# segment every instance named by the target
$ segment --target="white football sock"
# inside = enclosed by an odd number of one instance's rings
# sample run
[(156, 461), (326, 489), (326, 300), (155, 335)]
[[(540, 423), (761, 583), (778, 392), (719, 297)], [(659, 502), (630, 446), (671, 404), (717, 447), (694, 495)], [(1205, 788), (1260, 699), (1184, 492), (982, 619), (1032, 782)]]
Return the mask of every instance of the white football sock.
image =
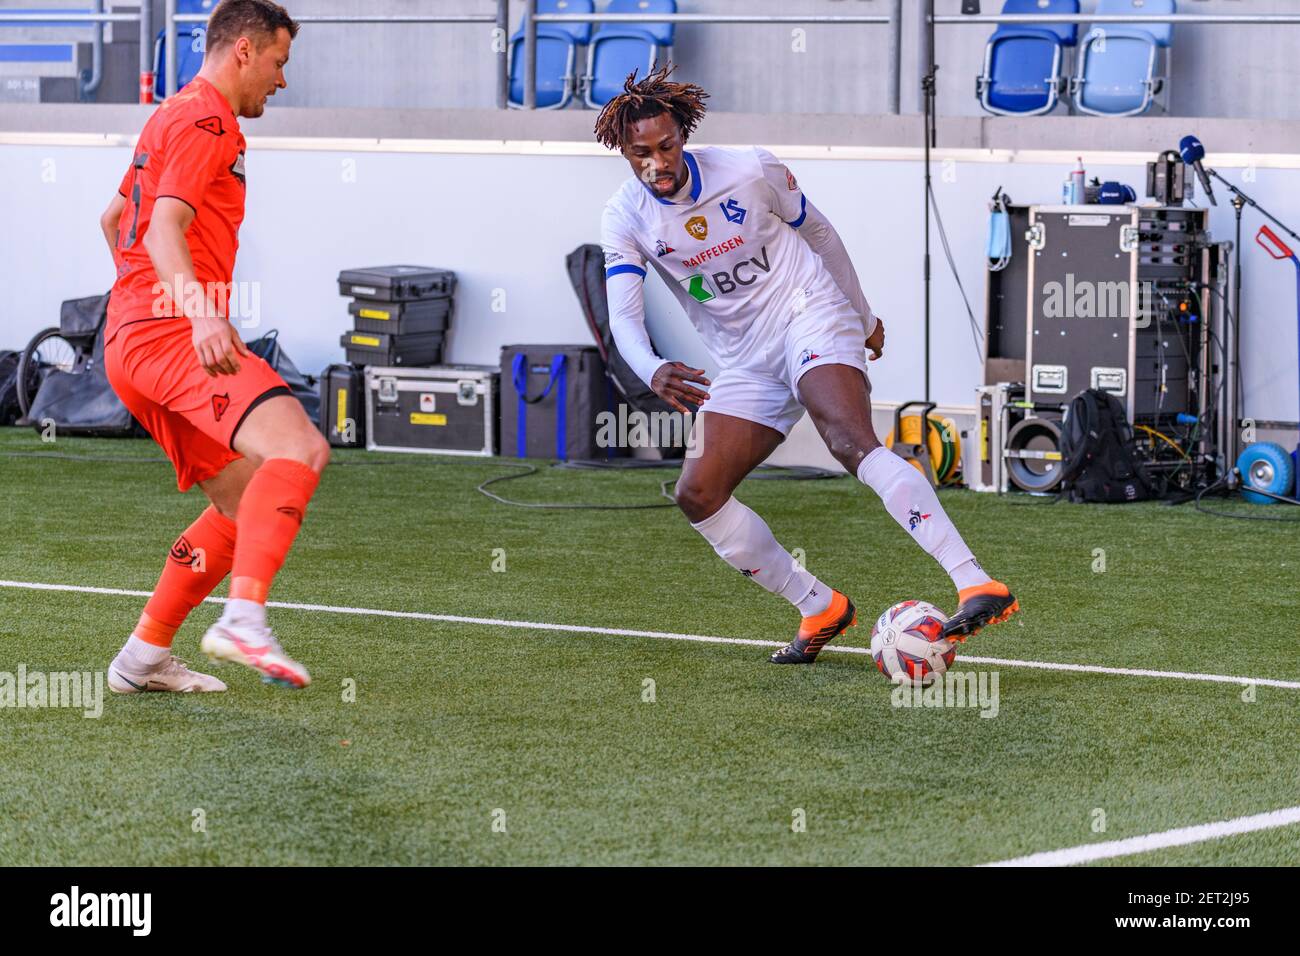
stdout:
[(950, 573), (952, 579), (959, 591), (972, 587), (987, 583), (992, 580), (984, 571), (978, 561), (974, 558), (954, 568)]
[(170, 649), (145, 642), (133, 634), (128, 639), (113, 662), (113, 666), (119, 670), (134, 674), (140, 673), (154, 669), (169, 659), (171, 655)]
[(832, 590), (795, 562), (794, 557), (778, 543), (767, 525), (757, 514), (732, 496), (716, 513), (692, 526), (704, 536), (723, 560), (768, 590), (784, 597), (798, 608), (803, 616), (812, 616), (825, 611), (830, 605)]
[(949, 573), (958, 589), (990, 580), (975, 561), (974, 556), (941, 506), (934, 489), (926, 478), (908, 462), (884, 446), (879, 446), (866, 456), (857, 468), (857, 477), (880, 497), (890, 515)]
[(227, 626), (240, 625), (251, 626), (260, 628), (266, 626), (266, 619), (265, 606), (257, 602), (245, 599), (228, 599), (219, 623)]

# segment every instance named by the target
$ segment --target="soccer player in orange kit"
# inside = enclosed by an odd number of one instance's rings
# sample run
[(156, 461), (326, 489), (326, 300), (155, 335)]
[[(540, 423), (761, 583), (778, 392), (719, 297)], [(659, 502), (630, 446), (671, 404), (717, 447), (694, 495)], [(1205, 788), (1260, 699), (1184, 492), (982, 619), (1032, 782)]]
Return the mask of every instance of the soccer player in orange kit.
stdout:
[(265, 605), (271, 581), (286, 557), (329, 457), (329, 447), (278, 374), (246, 348), (226, 312), (245, 200), (244, 140), (238, 119), (260, 117), (268, 97), (286, 86), (283, 70), (299, 24), (271, 0), (222, 0), (208, 21), (204, 64), (196, 79), (160, 106), (145, 125), (119, 192), (100, 219), (117, 267), (105, 331), (105, 369), (116, 394), (165, 451), (175, 468), (180, 491), (198, 483), (211, 504), (173, 544), (159, 581), (135, 629), (110, 666), (107, 683), (115, 692), (226, 690), (223, 681), (190, 670), (169, 652), (182, 620), (230, 573), (230, 598), (221, 617), (204, 635), (200, 647), (209, 657), (248, 665), (270, 682), (300, 688), (311, 682), (307, 670), (287, 655), (267, 626)]

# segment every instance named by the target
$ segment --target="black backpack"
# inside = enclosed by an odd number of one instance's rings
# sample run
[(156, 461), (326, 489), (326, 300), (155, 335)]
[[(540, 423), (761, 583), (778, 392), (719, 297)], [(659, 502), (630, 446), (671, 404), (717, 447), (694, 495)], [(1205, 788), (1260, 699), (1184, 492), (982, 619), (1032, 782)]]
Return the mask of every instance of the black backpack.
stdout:
[[(602, 248), (594, 244), (583, 244), (568, 255), (566, 261), (570, 279), (578, 297), (583, 314), (594, 337), (609, 379), (631, 409), (650, 415), (658, 413), (670, 413), (674, 410), (645, 384), (625, 361), (619, 352), (610, 329), (608, 303), (605, 290), (605, 267)], [(686, 452), (684, 446), (659, 447), (659, 452), (664, 459), (682, 458)]]
[(1069, 406), (1062, 424), (1061, 442), (1063, 495), (1068, 495), (1070, 501), (1115, 503), (1145, 500), (1155, 497), (1152, 484), (1135, 455), (1136, 442), (1123, 405), (1110, 393), (1096, 389), (1090, 389), (1075, 396)]
[(22, 354), (21, 350), (0, 350), (0, 426), (11, 426), (21, 415), (21, 408), (19, 404), (17, 390), (17, 368)]

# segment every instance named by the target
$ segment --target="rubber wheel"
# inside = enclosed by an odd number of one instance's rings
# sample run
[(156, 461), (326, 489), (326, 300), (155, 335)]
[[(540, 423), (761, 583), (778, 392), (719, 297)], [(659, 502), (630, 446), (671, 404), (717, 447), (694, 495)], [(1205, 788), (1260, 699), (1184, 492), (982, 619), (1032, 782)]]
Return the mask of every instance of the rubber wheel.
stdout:
[(48, 371), (55, 369), (67, 372), (77, 372), (82, 364), (80, 352), (66, 339), (62, 336), (59, 328), (51, 327), (38, 332), (30, 341), (23, 352), (17, 369), (16, 388), (17, 397), (23, 418), (28, 416), (36, 394)]
[(1261, 442), (1249, 445), (1241, 454), (1236, 463), (1242, 479), (1242, 493), (1245, 500), (1257, 504), (1275, 504), (1275, 500), (1247, 489), (1254, 488), (1285, 496), (1290, 496), (1295, 476), (1295, 467), (1291, 455), (1278, 444), (1270, 442)]

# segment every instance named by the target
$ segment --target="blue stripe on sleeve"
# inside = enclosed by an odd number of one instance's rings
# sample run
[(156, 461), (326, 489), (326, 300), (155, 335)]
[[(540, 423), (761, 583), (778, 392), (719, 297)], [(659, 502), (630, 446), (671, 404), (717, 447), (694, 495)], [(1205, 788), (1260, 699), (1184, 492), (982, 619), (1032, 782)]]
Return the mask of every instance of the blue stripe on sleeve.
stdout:
[(801, 210), (800, 214), (796, 220), (788, 222), (791, 227), (796, 229), (800, 227), (806, 218), (806, 196), (801, 194)]
[(606, 280), (616, 275), (626, 273), (633, 273), (643, 278), (646, 276), (645, 270), (639, 267), (628, 264), (624, 264), (610, 268), (606, 270)]

